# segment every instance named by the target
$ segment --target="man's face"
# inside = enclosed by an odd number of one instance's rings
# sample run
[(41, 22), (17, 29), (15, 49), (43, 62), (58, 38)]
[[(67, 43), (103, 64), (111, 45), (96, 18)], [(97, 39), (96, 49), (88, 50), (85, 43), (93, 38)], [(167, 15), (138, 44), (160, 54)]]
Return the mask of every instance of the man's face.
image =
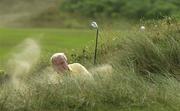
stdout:
[(54, 60), (52, 60), (53, 68), (54, 68), (56, 72), (61, 73), (59, 72), (64, 72), (69, 69), (68, 66), (68, 64), (64, 57), (60, 56), (58, 56), (52, 59)]

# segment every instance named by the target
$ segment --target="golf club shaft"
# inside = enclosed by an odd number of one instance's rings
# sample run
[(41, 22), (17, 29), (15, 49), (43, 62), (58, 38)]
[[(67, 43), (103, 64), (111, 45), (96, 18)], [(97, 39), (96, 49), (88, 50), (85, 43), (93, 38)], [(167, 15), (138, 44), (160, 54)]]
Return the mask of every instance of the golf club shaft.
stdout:
[(96, 60), (97, 50), (98, 38), (98, 34), (99, 32), (97, 28), (96, 37), (95, 49), (94, 60), (94, 66), (96, 64)]

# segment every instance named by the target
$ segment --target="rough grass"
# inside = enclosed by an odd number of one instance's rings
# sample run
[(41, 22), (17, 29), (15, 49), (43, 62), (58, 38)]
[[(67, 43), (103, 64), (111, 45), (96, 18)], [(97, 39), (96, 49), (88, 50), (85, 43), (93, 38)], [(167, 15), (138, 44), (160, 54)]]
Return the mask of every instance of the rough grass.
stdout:
[(146, 111), (144, 110), (149, 110), (157, 111), (155, 110), (166, 111), (170, 110), (177, 111), (180, 109), (179, 104), (180, 100), (179, 95), (180, 88), (179, 86), (179, 82), (172, 78), (163, 77), (158, 75), (155, 78), (153, 83), (145, 80), (143, 77), (138, 75), (132, 71), (126, 71), (120, 70), (114, 72), (111, 77), (106, 77), (99, 74), (100, 76), (94, 74), (94, 80), (87, 80), (81, 77), (72, 78), (68, 77), (63, 77), (60, 83), (54, 84), (48, 84), (48, 77), (43, 80), (42, 76), (46, 76), (46, 71), (39, 77), (28, 77), (26, 81), (21, 81), (21, 84), (27, 83), (25, 86), (21, 85), (21, 89), (17, 89), (10, 85), (4, 84), (6, 85), (1, 86), (1, 100), (0, 102), (1, 106), (1, 110), (45, 110), (52, 111), (56, 110), (71, 111), (78, 110), (82, 111), (87, 110), (87, 111), (92, 110), (115, 110), (113, 111), (122, 110), (130, 110), (134, 111), (139, 110)]
[(149, 26), (147, 22), (147, 29), (143, 31), (135, 32), (134, 35), (130, 35), (130, 37), (127, 36), (121, 46), (122, 50), (119, 51), (119, 54), (121, 54), (121, 63), (125, 65), (132, 65), (138, 73), (148, 74), (151, 73), (160, 73), (158, 72), (175, 74), (179, 75), (177, 72), (179, 71), (180, 63), (180, 48), (179, 50), (180, 41), (179, 43), (180, 28), (178, 24), (176, 21), (167, 19), (167, 20), (164, 21), (159, 23), (157, 22), (152, 25), (153, 24), (152, 22)]
[[(0, 95), (0, 110), (16, 111), (20, 110), (59, 111), (110, 111), (162, 111), (180, 111), (180, 84), (177, 78), (174, 77), (175, 73), (179, 74), (179, 55), (179, 25), (173, 22), (169, 24), (164, 21), (159, 23), (155, 23), (145, 24), (146, 30), (142, 31), (136, 28), (132, 31), (121, 36), (116, 35), (117, 39), (114, 41), (107, 41), (108, 46), (99, 51), (98, 56), (99, 64), (105, 62), (102, 60), (108, 59), (113, 67), (113, 73), (106, 75), (103, 73), (99, 73), (93, 72), (92, 74), (94, 79), (91, 79), (80, 76), (75, 77), (63, 76), (64, 77), (59, 76), (49, 67), (40, 70), (36, 69), (36, 74), (30, 71), (26, 74), (17, 78), (8, 80), (1, 85)], [(53, 75), (57, 81), (51, 81)], [(153, 24), (159, 25), (155, 29)], [(76, 57), (79, 58), (83, 56), (82, 54)], [(96, 70), (96, 65), (91, 68)]]

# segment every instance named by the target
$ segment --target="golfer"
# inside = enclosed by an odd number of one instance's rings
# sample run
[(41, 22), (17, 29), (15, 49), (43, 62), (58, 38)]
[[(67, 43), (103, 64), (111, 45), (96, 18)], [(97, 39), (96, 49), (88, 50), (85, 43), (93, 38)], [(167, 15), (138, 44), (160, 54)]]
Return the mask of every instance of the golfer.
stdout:
[(81, 74), (86, 75), (92, 76), (91, 75), (87, 69), (82, 65), (78, 63), (68, 64), (67, 59), (67, 58), (64, 53), (56, 53), (54, 54), (53, 54), (50, 60), (51, 60), (52, 66), (55, 71), (59, 74), (64, 74), (69, 73), (73, 75)]

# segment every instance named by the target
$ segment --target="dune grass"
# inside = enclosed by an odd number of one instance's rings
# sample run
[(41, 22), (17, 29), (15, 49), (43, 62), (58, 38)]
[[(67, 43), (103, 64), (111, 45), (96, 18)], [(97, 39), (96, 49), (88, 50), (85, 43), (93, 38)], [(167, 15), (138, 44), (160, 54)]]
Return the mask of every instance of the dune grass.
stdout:
[[(139, 27), (126, 34), (119, 36), (116, 34), (116, 40), (108, 41), (100, 43), (108, 45), (104, 48), (100, 48), (98, 52), (98, 63), (100, 64), (104, 63), (105, 58), (113, 67), (113, 72), (105, 75), (104, 73), (92, 72), (93, 78), (95, 79), (91, 79), (81, 76), (72, 77), (66, 76), (59, 76), (48, 66), (40, 70), (35, 68), (35, 73), (30, 71), (17, 78), (16, 82), (11, 82), (14, 81), (10, 79), (0, 85), (0, 110), (11, 111), (25, 110), (50, 111), (123, 111), (180, 111), (180, 84), (176, 75), (180, 74), (179, 70), (179, 39), (180, 32), (177, 23), (172, 23), (168, 24), (167, 21), (155, 22), (145, 24), (147, 30), (139, 30)], [(56, 82), (50, 81), (51, 76), (55, 76), (57, 80)], [(84, 54), (80, 54), (76, 57), (79, 58), (84, 57)], [(90, 68), (92, 69), (96, 70), (96, 65)], [(15, 85), (17, 81), (21, 84)], [(44, 65), (42, 63), (37, 65)], [(90, 45), (89, 48), (93, 48)], [(87, 52), (88, 54), (93, 52)]]

